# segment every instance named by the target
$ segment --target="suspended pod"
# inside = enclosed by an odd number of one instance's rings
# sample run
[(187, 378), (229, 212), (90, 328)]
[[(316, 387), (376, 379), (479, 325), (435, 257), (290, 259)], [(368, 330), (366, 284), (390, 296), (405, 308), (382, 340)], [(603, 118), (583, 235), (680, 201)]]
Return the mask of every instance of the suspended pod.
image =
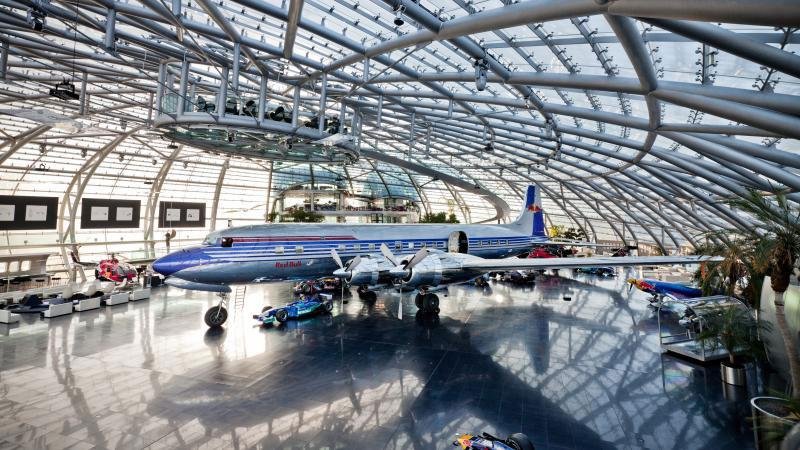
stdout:
[(272, 110), (269, 114), (270, 119), (277, 121), (291, 122), (292, 111), (291, 108), (286, 107), (281, 105)]
[[(318, 116), (314, 116), (309, 120), (304, 123), (305, 128), (306, 127), (313, 128), (315, 129), (319, 127), (319, 116), (317, 115)], [(329, 120), (326, 117), (324, 120), (324, 129), (328, 127)]]
[(196, 108), (197, 112), (203, 112), (210, 113), (214, 112), (216, 108), (214, 103), (208, 103), (202, 96), (198, 96), (196, 102)]
[(325, 132), (329, 134), (334, 134), (338, 133), (340, 128), (340, 124), (339, 120), (337, 116), (333, 116), (332, 118), (326, 119), (325, 128)]
[(225, 113), (228, 114), (233, 114), (238, 115), (239, 113), (239, 102), (237, 98), (233, 97), (228, 97), (225, 107)]
[(258, 105), (256, 101), (251, 99), (246, 102), (242, 112), (244, 115), (252, 117), (257, 117), (258, 115)]

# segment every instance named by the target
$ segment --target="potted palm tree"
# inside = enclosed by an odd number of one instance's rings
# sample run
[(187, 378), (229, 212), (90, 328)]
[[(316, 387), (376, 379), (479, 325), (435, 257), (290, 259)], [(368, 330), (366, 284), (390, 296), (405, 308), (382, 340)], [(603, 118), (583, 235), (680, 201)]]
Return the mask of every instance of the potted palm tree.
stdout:
[(778, 193), (772, 200), (752, 190), (747, 197), (733, 201), (731, 205), (751, 214), (760, 222), (760, 227), (754, 227), (748, 233), (754, 249), (753, 266), (761, 270), (770, 277), (770, 285), (775, 294), (774, 306), (775, 312), (775, 324), (785, 348), (788, 363), (792, 396), (788, 399), (773, 397), (756, 397), (751, 400), (757, 431), (756, 435), (761, 441), (760, 429), (788, 431), (790, 424), (800, 421), (800, 410), (796, 405), (800, 404), (800, 355), (786, 319), (784, 295), (789, 286), (795, 262), (800, 254), (800, 212), (797, 208), (793, 209), (784, 195)]
[(728, 360), (721, 363), (721, 376), (724, 383), (742, 387), (746, 384), (745, 375), (745, 367), (741, 360), (743, 356), (757, 357), (762, 354), (763, 347), (758, 339), (758, 328), (765, 326), (755, 320), (750, 310), (741, 303), (736, 303), (716, 307), (702, 316), (703, 324), (702, 331), (698, 333), (696, 338), (701, 344), (714, 350), (721, 346), (728, 354)]

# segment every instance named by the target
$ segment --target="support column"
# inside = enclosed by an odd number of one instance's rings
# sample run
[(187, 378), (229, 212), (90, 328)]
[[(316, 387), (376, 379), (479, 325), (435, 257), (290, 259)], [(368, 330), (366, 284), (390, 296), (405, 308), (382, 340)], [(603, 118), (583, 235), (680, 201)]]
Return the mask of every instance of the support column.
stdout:
[(83, 72), (82, 83), (81, 81), (80, 104), (79, 113), (82, 117), (87, 114), (88, 99), (87, 88), (87, 80), (88, 76), (86, 72)]
[(222, 73), (218, 95), (216, 109), (218, 117), (224, 117), (227, 97), (227, 88), (229, 71), (228, 67), (222, 67)]
[(4, 80), (7, 79), (8, 65), (9, 43), (8, 41), (4, 41), (0, 50), (0, 79)]
[(262, 122), (265, 118), (266, 110), (266, 97), (268, 77), (266, 73), (263, 71), (260, 80), (259, 92), (258, 107), (258, 123)]
[(323, 133), (325, 129), (326, 101), (327, 101), (327, 74), (323, 72), (321, 79), (321, 85), (320, 98), (318, 112), (318, 132)]
[(239, 42), (234, 42), (233, 49), (233, 63), (231, 84), (234, 96), (238, 97), (239, 79), (239, 71), (241, 50)]
[(215, 191), (212, 203), (212, 207), (210, 225), (210, 231), (215, 231), (218, 212), (218, 209), (222, 186), (226, 172), (230, 164), (230, 159), (226, 158), (225, 162), (222, 164), (215, 188)]
[(115, 48), (115, 31), (116, 13), (115, 9), (111, 8), (112, 9), (108, 9), (106, 21), (105, 34), (104, 45), (106, 49), (111, 52), (114, 52)]
[(294, 91), (293, 104), (291, 120), (291, 124), (293, 128), (298, 128), (298, 119), (300, 100), (300, 94), (301, 92), (299, 84), (295, 86)]
[(187, 89), (188, 84), (189, 70), (189, 61), (184, 59), (181, 66), (181, 71), (179, 83), (179, 89), (177, 105), (176, 111), (176, 115), (181, 115), (185, 114)]
[(162, 111), (162, 102), (166, 80), (166, 65), (162, 62), (159, 66), (158, 79), (157, 83), (156, 98), (155, 97), (156, 105), (156, 116), (161, 115)]

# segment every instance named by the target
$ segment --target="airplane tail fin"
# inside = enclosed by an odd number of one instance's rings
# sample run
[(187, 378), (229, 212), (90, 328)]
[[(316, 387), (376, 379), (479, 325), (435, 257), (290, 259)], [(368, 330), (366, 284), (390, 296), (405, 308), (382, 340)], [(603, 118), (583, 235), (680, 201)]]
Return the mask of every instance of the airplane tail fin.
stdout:
[(547, 233), (545, 228), (544, 217), (541, 203), (540, 190), (534, 185), (529, 185), (527, 191), (526, 198), (523, 209), (518, 218), (510, 225), (525, 232), (533, 236), (547, 237)]

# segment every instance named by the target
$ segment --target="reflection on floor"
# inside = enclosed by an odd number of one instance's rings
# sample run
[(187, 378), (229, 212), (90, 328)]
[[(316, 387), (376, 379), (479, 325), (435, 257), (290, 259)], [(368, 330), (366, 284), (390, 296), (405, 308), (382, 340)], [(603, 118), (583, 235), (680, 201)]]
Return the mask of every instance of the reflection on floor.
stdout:
[(450, 287), (448, 298), (440, 294), (442, 311), (438, 318), (417, 318), (410, 293), (383, 292), (373, 304), (354, 299), (343, 305), (338, 302), (331, 316), (318, 316), (273, 328), (257, 327), (251, 317), (265, 304), (278, 305), (289, 299), (289, 283), (249, 286), (243, 311), (236, 311), (222, 333), (207, 332), (201, 315), (214, 301), (213, 295), (166, 288), (155, 290), (150, 300), (43, 321), (27, 316), (18, 327), (0, 330), (0, 448), (248, 448), (447, 449), (458, 432), (527, 433), (538, 449), (669, 448), (751, 448), (746, 391), (738, 402), (724, 399), (717, 366), (699, 367), (659, 353), (655, 314), (647, 308), (644, 293), (626, 291), (623, 273), (615, 279), (541, 277), (534, 287), (518, 287), (495, 283), (485, 290), (469, 286)]

